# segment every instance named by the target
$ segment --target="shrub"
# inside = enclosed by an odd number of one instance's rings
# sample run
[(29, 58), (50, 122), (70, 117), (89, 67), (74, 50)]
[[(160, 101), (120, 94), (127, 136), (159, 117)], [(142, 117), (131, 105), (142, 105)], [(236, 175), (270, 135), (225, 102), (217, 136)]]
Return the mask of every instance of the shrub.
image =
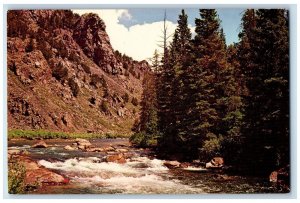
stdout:
[(109, 110), (109, 106), (107, 101), (103, 101), (100, 106), (101, 111), (105, 113), (109, 113), (110, 111)]
[(68, 69), (65, 67), (64, 67), (62, 63), (59, 63), (57, 67), (54, 68), (52, 72), (52, 76), (56, 78), (56, 79), (60, 81), (64, 79), (68, 76)]
[(102, 83), (102, 79), (98, 76), (100, 75), (94, 74), (91, 76), (91, 80), (90, 85), (92, 85), (96, 87), (97, 87), (99, 86), (97, 85)]
[(129, 139), (130, 142), (134, 145), (138, 147), (153, 147), (157, 145), (157, 139), (155, 135), (151, 135), (144, 132), (136, 132), (138, 133), (134, 133)]
[(103, 74), (101, 77), (101, 83), (103, 87), (104, 88), (108, 88), (108, 86), (106, 80), (105, 81)]
[(129, 96), (127, 92), (122, 96), (124, 97), (122, 97), (125, 103), (127, 103), (129, 100)]
[(69, 78), (68, 83), (73, 95), (76, 97), (78, 96), (80, 90), (79, 86), (75, 81), (73, 78)]
[(8, 164), (8, 190), (9, 194), (20, 194), (25, 193), (25, 183), (26, 169), (23, 165), (16, 162), (13, 162)]
[(86, 73), (90, 74), (91, 72), (90, 65), (89, 67), (88, 63), (85, 62), (81, 64), (81, 65), (83, 69)]
[(131, 102), (134, 106), (138, 106), (139, 103), (137, 98), (133, 97)]
[(204, 156), (208, 157), (212, 157), (218, 155), (220, 155), (221, 146), (223, 141), (223, 137), (221, 136), (217, 136), (211, 133), (207, 136), (208, 138), (209, 139), (205, 140), (201, 149), (201, 154)]
[(36, 48), (35, 43), (33, 38), (30, 38), (29, 44), (25, 47), (25, 51), (27, 52), (31, 52)]

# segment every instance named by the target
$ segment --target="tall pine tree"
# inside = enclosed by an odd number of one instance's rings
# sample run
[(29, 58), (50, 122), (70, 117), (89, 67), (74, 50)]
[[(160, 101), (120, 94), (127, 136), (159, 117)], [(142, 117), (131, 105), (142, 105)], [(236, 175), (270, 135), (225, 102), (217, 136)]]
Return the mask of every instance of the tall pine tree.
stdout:
[(223, 80), (222, 75), (227, 68), (225, 44), (220, 29), (220, 22), (215, 9), (200, 9), (200, 18), (195, 20), (196, 28), (195, 30), (196, 34), (193, 45), (193, 62), (188, 72), (189, 85), (190, 101), (191, 101), (188, 113), (189, 123), (188, 128), (190, 132), (190, 136), (187, 140), (189, 147), (189, 151), (193, 154), (197, 154), (200, 147), (202, 155), (214, 155), (214, 152), (219, 150), (222, 130), (218, 124), (221, 124), (222, 118), (225, 114), (224, 107), (224, 102), (221, 101), (225, 95), (224, 90), (225, 81)]
[[(244, 142), (246, 147), (244, 153), (245, 163), (251, 171), (258, 171), (268, 173), (276, 167), (289, 164), (289, 53), (288, 26), (287, 11), (280, 9), (260, 9), (255, 12), (255, 22), (255, 26), (249, 28), (247, 27), (253, 23), (245, 21), (248, 11), (244, 15), (244, 28), (242, 32), (244, 39), (247, 39), (248, 47), (241, 47), (242, 58), (241, 59), (245, 76), (248, 93), (244, 98), (245, 104), (245, 124), (242, 131), (245, 136)], [(249, 60), (246, 63), (245, 59)]]

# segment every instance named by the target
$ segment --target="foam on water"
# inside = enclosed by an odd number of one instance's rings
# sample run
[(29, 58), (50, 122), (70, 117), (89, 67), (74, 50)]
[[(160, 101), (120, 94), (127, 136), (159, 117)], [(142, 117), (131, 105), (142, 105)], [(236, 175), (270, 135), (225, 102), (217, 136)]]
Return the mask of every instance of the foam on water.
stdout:
[(153, 174), (140, 176), (136, 177), (128, 176), (116, 176), (109, 178), (103, 178), (99, 176), (89, 177), (75, 177), (75, 181), (90, 185), (95, 185), (95, 186), (99, 185), (103, 188), (104, 186), (107, 191), (118, 191), (118, 193), (123, 193), (128, 194), (132, 193), (137, 194), (145, 193), (150, 194), (154, 194), (165, 193), (163, 194), (179, 193), (183, 194), (184, 193), (204, 193), (202, 189), (198, 188), (194, 188), (190, 186), (181, 184), (179, 180), (174, 179), (172, 180), (168, 180), (164, 179), (158, 175)]
[(91, 157), (87, 158), (83, 158), (77, 159), (76, 158), (70, 159), (65, 160), (67, 161), (61, 162), (51, 162), (43, 160), (40, 160), (39, 163), (47, 168), (65, 171), (79, 172), (77, 173), (84, 172), (89, 172), (94, 173), (106, 171), (108, 172), (123, 173), (134, 173), (138, 172), (134, 169), (124, 164), (122, 164), (102, 162), (99, 163), (100, 159), (95, 157)]
[(182, 184), (179, 180), (172, 178), (166, 173), (169, 170), (163, 165), (164, 161), (156, 159), (150, 159), (146, 157), (138, 157), (131, 160), (127, 159), (127, 163), (123, 164), (102, 162), (100, 158), (94, 157), (89, 157), (87, 158), (78, 158), (68, 159), (64, 161), (51, 162), (44, 160), (40, 160), (39, 163), (45, 167), (51, 169), (60, 170), (71, 179), (72, 183), (79, 183), (88, 187), (94, 187), (105, 193), (110, 193), (112, 190), (115, 193), (204, 193), (200, 188), (194, 188), (188, 185)]

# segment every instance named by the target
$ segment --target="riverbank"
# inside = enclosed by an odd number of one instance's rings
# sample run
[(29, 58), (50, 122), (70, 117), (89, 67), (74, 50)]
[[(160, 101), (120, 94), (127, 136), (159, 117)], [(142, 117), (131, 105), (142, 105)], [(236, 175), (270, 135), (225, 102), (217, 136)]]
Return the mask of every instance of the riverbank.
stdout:
[(99, 133), (91, 133), (93, 132), (86, 133), (75, 133), (61, 132), (57, 132), (42, 130), (27, 130), (13, 129), (9, 129), (8, 132), (8, 139), (18, 139), (22, 138), (31, 140), (36, 139), (60, 139), (58, 138), (65, 139), (70, 139), (81, 138), (86, 139), (99, 138), (103, 139), (114, 138), (127, 138), (131, 135), (127, 134), (121, 134), (123, 135), (107, 133), (103, 134)]

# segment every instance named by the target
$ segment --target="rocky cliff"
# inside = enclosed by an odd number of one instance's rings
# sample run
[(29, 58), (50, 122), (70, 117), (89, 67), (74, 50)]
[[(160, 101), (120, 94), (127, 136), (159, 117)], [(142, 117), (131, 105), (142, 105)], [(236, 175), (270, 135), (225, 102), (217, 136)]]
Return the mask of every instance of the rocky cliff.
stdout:
[(138, 104), (142, 93), (142, 80), (145, 72), (149, 71), (149, 64), (145, 61), (139, 62), (114, 50), (110, 43), (109, 37), (106, 32), (104, 22), (95, 14), (87, 14), (80, 16), (68, 10), (12, 10), (7, 13), (7, 64), (8, 86), (8, 129), (42, 129), (54, 131), (77, 132), (112, 133), (130, 134), (132, 125), (137, 118), (140, 108)]

